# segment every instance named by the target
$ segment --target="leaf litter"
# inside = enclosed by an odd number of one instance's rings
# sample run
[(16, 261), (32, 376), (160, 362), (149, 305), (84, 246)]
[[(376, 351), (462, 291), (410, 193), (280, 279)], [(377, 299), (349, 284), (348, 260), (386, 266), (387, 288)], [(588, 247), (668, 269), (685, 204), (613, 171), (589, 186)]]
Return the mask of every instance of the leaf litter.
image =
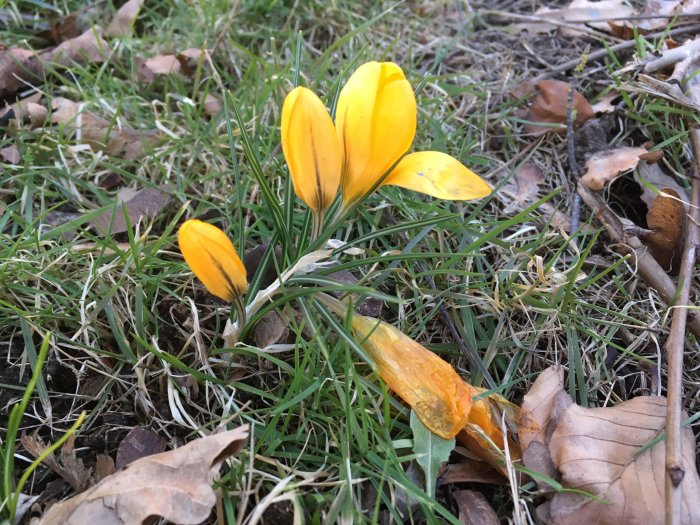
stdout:
[(125, 524), (147, 523), (155, 517), (161, 517), (168, 521), (181, 524), (199, 524), (207, 518), (216, 502), (216, 496), (211, 486), (225, 460), (243, 448), (248, 436), (248, 426), (238, 428), (196, 439), (176, 449), (137, 459), (123, 469), (108, 476), (95, 485), (68, 500), (54, 504), (42, 516), (37, 525), (81, 525), (87, 523), (104, 523)]
[[(541, 373), (524, 399), (520, 412), (519, 435), (524, 451), (524, 465), (549, 477), (556, 471), (556, 479), (566, 488), (579, 490), (583, 492), (555, 492), (538, 510), (538, 515), (548, 525), (603, 524), (630, 525), (644, 523), (664, 523), (664, 507), (665, 448), (663, 440), (652, 443), (663, 432), (666, 421), (666, 399), (661, 396), (637, 396), (611, 407), (586, 408), (576, 405), (564, 389), (564, 370), (554, 365)], [(695, 464), (695, 440), (691, 429), (683, 429), (683, 467), (685, 474), (682, 485), (683, 525), (689, 525), (700, 522), (700, 480)], [(550, 468), (542, 470), (541, 466), (552, 463)]]

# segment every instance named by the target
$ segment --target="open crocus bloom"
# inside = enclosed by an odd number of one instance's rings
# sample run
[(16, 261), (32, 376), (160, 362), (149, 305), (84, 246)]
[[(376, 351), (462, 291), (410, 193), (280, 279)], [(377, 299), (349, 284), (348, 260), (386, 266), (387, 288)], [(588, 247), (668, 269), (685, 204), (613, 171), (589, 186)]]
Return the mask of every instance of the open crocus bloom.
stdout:
[(222, 230), (215, 226), (198, 220), (187, 220), (180, 228), (178, 232), (178, 242), (181, 253), (189, 267), (211, 293), (228, 302), (232, 302), (244, 294), (247, 288), (246, 270), (229, 238)]
[(282, 143), (297, 195), (314, 211), (324, 210), (328, 206), (337, 192), (337, 186), (341, 186), (344, 207), (349, 207), (363, 198), (377, 185), (395, 185), (447, 200), (469, 200), (483, 197), (491, 193), (491, 187), (457, 160), (444, 153), (430, 151), (413, 153), (404, 156), (411, 146), (416, 132), (417, 110), (415, 96), (400, 67), (393, 63), (370, 62), (358, 67), (341, 91), (336, 110), (335, 130), (337, 142), (330, 137), (332, 126), (329, 115), (318, 98), (306, 88), (297, 88), (288, 95), (283, 108), (282, 125)]

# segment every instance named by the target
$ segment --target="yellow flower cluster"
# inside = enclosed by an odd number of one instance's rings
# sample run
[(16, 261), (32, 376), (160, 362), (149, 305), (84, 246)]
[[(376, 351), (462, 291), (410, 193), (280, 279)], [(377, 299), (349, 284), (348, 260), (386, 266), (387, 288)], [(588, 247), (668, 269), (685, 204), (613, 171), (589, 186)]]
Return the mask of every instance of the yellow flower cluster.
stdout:
[[(296, 195), (313, 211), (318, 232), (326, 212), (341, 189), (343, 209), (347, 210), (381, 185), (395, 185), (447, 200), (466, 200), (484, 197), (493, 191), (488, 184), (454, 158), (444, 153), (431, 151), (406, 154), (414, 140), (417, 118), (416, 100), (412, 89), (399, 66), (390, 62), (370, 62), (358, 67), (338, 95), (335, 123), (321, 100), (309, 88), (297, 87), (288, 94), (283, 105), (281, 121), (281, 143)], [(179, 230), (178, 243), (186, 262), (211, 293), (229, 302), (242, 295), (247, 287), (245, 268), (226, 234), (216, 227), (196, 220), (187, 220)]]

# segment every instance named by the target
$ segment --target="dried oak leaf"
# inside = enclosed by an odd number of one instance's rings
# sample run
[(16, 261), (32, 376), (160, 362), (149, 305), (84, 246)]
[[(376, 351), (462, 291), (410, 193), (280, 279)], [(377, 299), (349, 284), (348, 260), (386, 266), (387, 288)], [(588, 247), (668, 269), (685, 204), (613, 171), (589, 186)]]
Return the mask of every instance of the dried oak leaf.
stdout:
[(507, 214), (513, 213), (518, 208), (520, 204), (526, 203), (532, 201), (536, 196), (539, 190), (540, 185), (544, 182), (544, 175), (539, 167), (532, 163), (525, 163), (516, 169), (514, 176), (515, 186), (513, 194), (514, 201), (508, 204), (502, 213)]
[(58, 96), (52, 100), (53, 111), (52, 116), (52, 123), (63, 125), (65, 129), (75, 132), (77, 141), (88, 145), (95, 150), (104, 150), (108, 155), (121, 157), (127, 160), (134, 160), (140, 157), (145, 153), (147, 145), (152, 145), (160, 138), (160, 134), (155, 130), (137, 130), (124, 126), (120, 126), (111, 121), (98, 116), (84, 109), (84, 105)]
[(130, 224), (134, 226), (146, 216), (154, 216), (167, 206), (171, 199), (169, 186), (163, 184), (162, 186), (135, 191), (126, 189), (121, 191), (118, 197), (115, 209), (111, 209), (94, 218), (92, 222), (101, 232), (114, 234), (125, 232), (128, 228), (124, 212), (128, 215)]
[(650, 231), (639, 236), (649, 247), (653, 256), (665, 271), (678, 270), (682, 251), (683, 236), (686, 220), (686, 211), (685, 204), (680, 200), (677, 192), (670, 188), (665, 188), (656, 198), (646, 216), (648, 227)]
[(107, 43), (102, 37), (100, 27), (94, 27), (75, 38), (66, 41), (54, 48), (37, 52), (20, 48), (11, 48), (0, 51), (0, 98), (26, 87), (26, 82), (31, 82), (40, 79), (49, 67), (62, 66), (67, 67), (75, 64), (102, 63), (109, 52), (109, 47)]
[[(524, 125), (524, 131), (529, 134), (541, 135), (549, 132), (562, 133), (566, 131), (565, 123), (567, 119), (568, 105), (568, 98), (571, 87), (569, 83), (556, 80), (544, 80), (537, 83), (538, 92), (530, 108), (527, 119), (531, 123)], [(576, 128), (595, 116), (593, 109), (586, 99), (578, 92), (574, 90), (573, 101), (573, 107), (576, 116), (574, 124)], [(556, 124), (561, 126), (548, 126), (543, 124)]]
[(130, 37), (133, 32), (134, 23), (145, 0), (129, 0), (123, 5), (119, 9), (105, 30), (105, 36), (112, 37)]
[[(562, 396), (568, 397), (563, 387), (563, 370), (552, 366), (540, 375), (524, 400), (520, 414), (522, 428), (520, 434), (521, 442), (526, 451), (533, 443), (539, 443), (540, 454), (547, 453), (561, 477), (560, 482), (564, 487), (582, 490), (594, 495), (598, 500), (576, 493), (555, 493), (551, 500), (538, 510), (549, 525), (626, 525), (639, 524), (652, 525), (664, 523), (665, 446), (663, 440), (642, 449), (663, 432), (666, 420), (666, 401), (665, 397), (639, 396), (612, 407), (598, 408), (583, 408), (573, 403), (569, 397), (568, 403), (561, 403)], [(682, 524), (687, 525), (700, 523), (700, 478), (695, 466), (695, 440), (690, 428), (683, 430), (683, 468), (685, 475), (682, 484)], [(523, 455), (526, 467), (538, 469), (528, 461), (528, 454)]]
[(622, 147), (599, 152), (592, 155), (586, 162), (586, 173), (582, 176), (581, 181), (585, 186), (592, 190), (597, 191), (602, 190), (606, 183), (617, 177), (621, 173), (635, 168), (638, 164), (641, 156), (647, 153), (647, 149), (643, 147)]
[(131, 524), (150, 523), (154, 517), (161, 517), (170, 522), (182, 524), (197, 524), (206, 520), (217, 500), (211, 485), (225, 459), (242, 448), (248, 435), (248, 425), (232, 430), (197, 439), (177, 449), (136, 460), (124, 469), (108, 477), (79, 495), (54, 505), (42, 516), (39, 525), (74, 525), (90, 523)]

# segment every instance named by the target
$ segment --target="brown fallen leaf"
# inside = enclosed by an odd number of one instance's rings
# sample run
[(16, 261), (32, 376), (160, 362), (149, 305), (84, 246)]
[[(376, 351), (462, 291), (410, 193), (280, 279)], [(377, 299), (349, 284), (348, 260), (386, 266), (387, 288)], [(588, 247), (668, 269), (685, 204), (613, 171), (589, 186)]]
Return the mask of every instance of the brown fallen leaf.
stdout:
[[(71, 435), (61, 448), (58, 459), (54, 453), (50, 453), (42, 462), (67, 482), (69, 483), (76, 492), (80, 492), (86, 489), (93, 482), (92, 477), (92, 469), (86, 468), (82, 460), (76, 457), (74, 446), (75, 440), (75, 436)], [(26, 451), (34, 457), (38, 457), (45, 452), (48, 447), (38, 435), (39, 434), (35, 433), (30, 435), (24, 434), (21, 436), (20, 440)]]
[(59, 44), (65, 41), (79, 36), (76, 13), (71, 13), (63, 18), (59, 18), (52, 21), (50, 28), (40, 32), (36, 36), (45, 40), (50, 41), (53, 45)]
[(197, 48), (190, 48), (178, 53), (177, 58), (181, 65), (183, 74), (190, 76), (194, 74), (199, 66), (201, 64), (206, 64), (210, 56), (209, 50)]
[(182, 67), (180, 62), (175, 55), (168, 54), (166, 55), (160, 55), (139, 61), (138, 70), (138, 76), (141, 81), (147, 83), (153, 82), (157, 77), (182, 73)]
[(493, 469), (490, 465), (482, 461), (471, 459), (467, 459), (455, 464), (448, 464), (445, 469), (440, 478), (440, 484), (466, 483), (470, 482), (474, 483), (497, 484), (507, 484), (508, 482), (502, 473)]
[(285, 340), (289, 334), (289, 330), (287, 325), (279, 315), (275, 311), (270, 311), (259, 320), (254, 327), (252, 333), (252, 337), (255, 344), (259, 349), (264, 349), (271, 345), (276, 344)]
[(620, 174), (636, 167), (640, 160), (640, 156), (647, 153), (647, 149), (643, 147), (622, 147), (599, 152), (592, 155), (586, 163), (586, 173), (582, 176), (581, 181), (584, 185), (592, 190), (597, 191), (602, 190), (607, 182), (611, 181)]
[(92, 223), (103, 233), (117, 234), (127, 231), (127, 224), (124, 212), (128, 215), (130, 223), (133, 227), (145, 217), (153, 217), (166, 207), (170, 201), (170, 187), (166, 185), (136, 191), (130, 190), (122, 190), (118, 196), (116, 205), (114, 210), (110, 209), (93, 219)]
[[(611, 407), (599, 408), (582, 408), (571, 401), (562, 402), (562, 397), (569, 397), (564, 388), (562, 368), (551, 367), (540, 375), (523, 401), (520, 417), (523, 428), (519, 435), (526, 451), (533, 443), (539, 443), (541, 455), (547, 453), (561, 477), (560, 482), (566, 488), (580, 489), (596, 496), (599, 500), (578, 493), (555, 493), (544, 507), (537, 509), (549, 525), (603, 525), (664, 524), (664, 510), (665, 445), (663, 441), (648, 445), (663, 432), (666, 420), (666, 398), (659, 396), (640, 396)], [(700, 478), (695, 466), (695, 441), (691, 428), (683, 430), (683, 467), (685, 474), (682, 484), (683, 525), (700, 524)], [(537, 469), (524, 453), (523, 459), (528, 468)]]
[(592, 109), (595, 114), (607, 113), (611, 113), (615, 111), (615, 106), (611, 103), (616, 99), (620, 98), (620, 92), (612, 91), (607, 94), (601, 97), (598, 102), (597, 102), (592, 105)]
[[(568, 83), (556, 80), (544, 80), (537, 83), (538, 93), (535, 97), (529, 111), (527, 120), (531, 122), (524, 126), (524, 131), (529, 134), (541, 135), (549, 132), (562, 133), (566, 131), (565, 123), (567, 118), (568, 106), (568, 98), (571, 87)], [(576, 116), (574, 124), (576, 128), (595, 116), (593, 109), (586, 99), (578, 92), (574, 90), (573, 105)], [(547, 126), (543, 124), (558, 124), (562, 126)]]
[(109, 47), (107, 43), (102, 37), (100, 27), (94, 27), (75, 38), (66, 41), (54, 48), (37, 52), (31, 50), (19, 48), (12, 48), (0, 51), (0, 98), (26, 87), (27, 83), (35, 82), (42, 77), (49, 67), (62, 66), (66, 67), (76, 64), (101, 63), (109, 53)]
[(541, 169), (536, 165), (532, 163), (525, 163), (517, 168), (514, 174), (515, 187), (513, 193), (514, 201), (508, 204), (503, 211), (504, 214), (510, 214), (519, 208), (519, 205), (529, 202), (536, 196), (539, 190), (539, 186), (544, 182), (544, 176)]
[(500, 525), (501, 522), (496, 513), (489, 503), (485, 496), (479, 492), (470, 490), (463, 490), (452, 493), (458, 508), (460, 522), (465, 525)]
[(155, 454), (162, 453), (166, 447), (166, 440), (152, 431), (143, 427), (137, 426), (132, 428), (119, 445), (116, 458), (115, 469), (119, 470), (137, 460)]
[(653, 256), (665, 271), (677, 271), (680, 264), (683, 242), (683, 236), (686, 220), (686, 208), (684, 203), (679, 200), (679, 196), (672, 188), (665, 188), (657, 197), (646, 215), (648, 228), (651, 232), (640, 234), (640, 237), (649, 247)]
[(248, 436), (248, 428), (246, 424), (236, 429), (193, 440), (180, 448), (136, 460), (124, 469), (108, 477), (79, 495), (51, 506), (39, 521), (39, 525), (81, 525), (87, 523), (133, 524), (147, 523), (155, 517), (161, 517), (170, 522), (182, 524), (197, 524), (207, 519), (216, 502), (216, 497), (211, 485), (225, 459), (242, 448)]
[(13, 144), (0, 150), (0, 157), (5, 163), (16, 165), (20, 163), (21, 159), (21, 154), (18, 147)]
[(133, 34), (134, 23), (145, 0), (130, 0), (123, 4), (114, 16), (105, 30), (105, 36), (122, 38), (129, 37)]
[(75, 133), (78, 141), (89, 145), (92, 149), (103, 150), (109, 155), (122, 157), (126, 160), (133, 160), (143, 156), (146, 150), (146, 146), (155, 144), (160, 138), (159, 132), (152, 130), (143, 131), (117, 125), (113, 122), (98, 116), (84, 109), (83, 105), (61, 97), (57, 97), (52, 100), (53, 111), (52, 116), (52, 123), (63, 125), (65, 129)]
[(215, 96), (209, 93), (204, 99), (201, 103), (203, 107), (204, 113), (210, 117), (214, 117), (223, 109), (223, 105), (219, 99)]
[(103, 479), (111, 475), (116, 471), (115, 462), (109, 455), (105, 454), (99, 454), (96, 456), (95, 475), (95, 481), (98, 483)]

